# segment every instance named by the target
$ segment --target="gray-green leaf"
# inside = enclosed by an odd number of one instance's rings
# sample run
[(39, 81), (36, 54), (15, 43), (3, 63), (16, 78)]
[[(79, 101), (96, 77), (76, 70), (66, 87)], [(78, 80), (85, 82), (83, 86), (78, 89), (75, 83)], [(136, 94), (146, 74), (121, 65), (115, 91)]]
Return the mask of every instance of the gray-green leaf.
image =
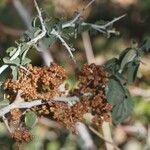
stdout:
[[(27, 43), (22, 43), (21, 50), (21, 55), (23, 54), (24, 55), (24, 53), (28, 51), (30, 49), (30, 45), (26, 44)], [(21, 56), (23, 57), (25, 57), (25, 56)]]
[(3, 99), (5, 100), (0, 101), (0, 109), (8, 105), (10, 104), (8, 103), (10, 103), (8, 99)]
[(105, 63), (105, 65), (104, 66), (107, 71), (112, 74), (115, 74), (119, 69), (118, 59), (117, 58), (113, 58), (109, 60)]
[(16, 66), (10, 66), (10, 67), (12, 70), (12, 77), (13, 75), (12, 80), (17, 80), (18, 78), (18, 67)]
[(133, 109), (133, 102), (130, 97), (128, 97), (124, 99), (123, 102), (115, 106), (114, 107), (112, 111), (112, 118), (114, 123), (116, 124), (120, 123), (129, 116), (130, 112), (131, 113)]
[(21, 63), (22, 66), (29, 64), (31, 61), (32, 60), (28, 58), (24, 58)]
[(47, 49), (53, 44), (55, 43), (57, 39), (55, 35), (50, 35), (49, 37), (45, 37), (40, 40), (40, 41), (46, 48)]
[(15, 65), (18, 66), (20, 65), (20, 60), (21, 59), (17, 58), (11, 61), (9, 57), (4, 57), (3, 60), (4, 63), (9, 64)]
[(127, 69), (127, 77), (128, 83), (133, 83), (135, 81), (137, 73), (139, 66), (140, 63), (138, 62), (132, 62), (128, 64)]
[(17, 48), (15, 47), (11, 47), (7, 49), (6, 52), (7, 54), (8, 52), (10, 57), (16, 52)]
[(36, 124), (38, 120), (37, 117), (37, 115), (32, 111), (30, 111), (26, 113), (25, 116), (25, 124), (29, 129), (33, 128)]
[(113, 105), (114, 106), (118, 104), (118, 103), (122, 103), (123, 99), (124, 101), (125, 96), (125, 92), (121, 84), (118, 80), (112, 79), (110, 79), (110, 80), (107, 87), (106, 88), (106, 93), (107, 101)]
[(121, 73), (126, 65), (127, 64), (132, 61), (137, 57), (137, 51), (134, 49), (130, 49), (125, 55), (122, 60), (121, 63), (119, 72)]

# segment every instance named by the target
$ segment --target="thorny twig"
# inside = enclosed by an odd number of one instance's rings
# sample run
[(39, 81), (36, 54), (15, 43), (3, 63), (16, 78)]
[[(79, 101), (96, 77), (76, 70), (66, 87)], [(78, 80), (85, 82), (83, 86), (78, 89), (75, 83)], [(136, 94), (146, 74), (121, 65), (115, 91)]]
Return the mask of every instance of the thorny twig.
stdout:
[[(12, 0), (12, 2), (15, 8), (18, 12), (23, 21), (24, 22), (25, 22), (27, 29), (29, 29), (31, 32), (32, 28), (31, 21), (31, 17), (28, 11), (27, 10), (22, 4), (20, 0)], [(39, 51), (41, 56), (42, 56), (44, 63), (46, 66), (49, 66), (52, 61), (53, 63), (53, 59), (51, 54), (48, 50), (46, 46), (45, 46), (43, 42), (39, 41), (39, 44), (38, 45), (34, 45), (35, 48)]]
[(114, 30), (110, 29), (107, 28), (109, 27), (119, 20), (125, 17), (127, 15), (125, 14), (120, 16), (116, 18), (115, 18), (111, 21), (103, 25), (98, 25), (90, 23), (85, 23), (84, 21), (81, 25), (85, 26), (88, 25), (92, 28), (98, 31), (99, 32), (100, 32), (107, 35), (108, 36), (110, 36), (110, 34), (117, 34), (119, 33)]
[(62, 28), (73, 27), (75, 26), (76, 21), (78, 21), (78, 20), (86, 9), (91, 5), (92, 5), (92, 3), (96, 0), (91, 0), (82, 10), (82, 11), (77, 13), (73, 19), (67, 22), (62, 25)]
[(50, 100), (51, 101), (41, 100), (34, 100), (30, 102), (18, 101), (20, 100), (15, 101), (7, 106), (1, 109), (0, 110), (0, 117), (2, 117), (9, 112), (10, 112), (10, 110), (17, 108), (23, 109), (27, 109), (28, 107), (28, 109), (34, 106), (38, 106), (42, 105), (47, 104), (58, 102), (63, 102), (68, 104), (68, 106), (72, 106), (73, 105), (80, 100), (79, 97), (75, 96), (69, 97), (65, 97), (61, 96), (63, 97), (56, 97)]
[(45, 31), (46, 33), (46, 28), (44, 22), (41, 12), (37, 3), (36, 0), (34, 0), (34, 3), (38, 13), (41, 25), (42, 25), (42, 31), (44, 32)]
[[(108, 27), (109, 27), (119, 20), (125, 17), (127, 15), (125, 14), (120, 16), (116, 18), (115, 18), (111, 21), (103, 25), (98, 25), (90, 23), (83, 22), (82, 21), (81, 26), (85, 27), (83, 26), (88, 26), (93, 29), (108, 36), (109, 38), (110, 34), (114, 34), (117, 35), (120, 33), (118, 32), (113, 29), (108, 29)], [(76, 26), (76, 22), (78, 19), (79, 18), (75, 17), (76, 20), (73, 20), (67, 23), (62, 25), (62, 28), (74, 27)]]
[[(69, 46), (65, 41), (55, 29), (53, 29), (51, 33), (52, 34), (56, 35), (58, 38), (62, 43), (62, 45), (64, 45), (68, 51), (75, 64), (76, 64), (76, 61), (71, 51), (72, 51), (73, 48), (70, 48)], [(70, 27), (75, 24), (75, 23), (81, 16), (82, 12), (81, 12), (77, 13), (77, 14), (72, 20), (68, 22), (63, 24), (62, 27), (63, 29), (69, 27)], [(89, 2), (82, 11), (84, 12), (95, 0), (93, 0)]]
[(69, 46), (61, 36), (54, 28), (51, 33), (52, 34), (54, 34), (57, 38), (58, 36), (58, 38), (62, 43), (62, 45), (64, 45), (68, 51), (75, 64), (76, 64), (76, 61), (71, 51), (72, 51), (72, 47), (71, 49)]
[[(84, 26), (88, 25), (92, 28), (102, 33), (109, 35), (112, 33), (116, 33), (116, 31), (112, 30), (107, 30), (107, 27), (111, 25), (115, 22), (119, 20), (125, 16), (126, 15), (123, 15), (119, 17), (114, 19), (106, 24), (104, 25), (97, 25), (83, 22), (80, 24)], [(45, 36), (47, 32), (46, 29), (43, 18), (42, 19), (42, 15), (37, 3), (36, 0), (34, 0), (35, 6), (37, 10), (40, 21), (42, 28), (42, 32), (36, 37), (32, 39), (28, 42), (26, 44), (30, 46), (30, 47), (36, 45), (37, 42)], [(56, 35), (57, 39), (58, 37), (59, 39), (62, 43), (67, 49), (70, 55), (74, 62), (76, 62), (71, 51), (73, 49), (69, 47), (69, 46), (65, 41), (55, 29), (53, 29), (51, 33), (52, 34)], [(76, 20), (77, 22), (81, 15), (81, 13), (78, 13), (80, 14), (76, 14), (78, 15), (70, 21), (66, 23), (65, 22), (62, 26), (62, 29), (69, 27), (75, 27)], [(16, 59), (19, 55), (21, 51), (21, 44), (19, 44), (15, 54), (9, 59), (12, 60)], [(6, 69), (8, 68), (8, 65), (4, 65), (0, 67), (0, 74)], [(92, 0), (83, 10), (83, 11), (89, 7), (94, 1), (95, 0)]]
[[(36, 0), (34, 0), (35, 4), (35, 6), (37, 10), (39, 17), (39, 18), (41, 22), (42, 28), (42, 30), (41, 34), (37, 35), (38, 36), (32, 39), (30, 39), (32, 40), (26, 43), (26, 44), (30, 46), (34, 45), (36, 43), (46, 35), (46, 30), (43, 19), (41, 13), (41, 12), (37, 4)], [(10, 58), (11, 61), (15, 59), (20, 55), (21, 49), (21, 44), (19, 44), (15, 54)], [(8, 65), (4, 65), (0, 67), (0, 75), (6, 68), (7, 70)]]

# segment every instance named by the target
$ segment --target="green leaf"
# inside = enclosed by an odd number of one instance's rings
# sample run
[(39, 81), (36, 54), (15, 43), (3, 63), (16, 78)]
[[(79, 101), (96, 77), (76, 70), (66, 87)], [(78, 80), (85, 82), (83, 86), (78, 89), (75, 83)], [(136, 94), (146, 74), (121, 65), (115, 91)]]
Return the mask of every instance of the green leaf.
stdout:
[[(22, 43), (21, 46), (21, 55), (30, 49), (30, 45), (26, 44), (27, 43)], [(22, 57), (24, 57), (23, 55)]]
[(128, 50), (128, 51), (124, 56), (121, 61), (121, 63), (119, 72), (121, 73), (124, 69), (127, 64), (132, 61), (134, 61), (134, 60), (137, 56), (137, 50), (133, 49), (132, 49)]
[(105, 69), (109, 72), (109, 73), (114, 74), (119, 70), (119, 62), (117, 58), (113, 58), (109, 60), (104, 64)]
[(112, 79), (110, 79), (108, 85), (106, 89), (106, 93), (107, 101), (114, 106), (118, 104), (119, 103), (121, 103), (124, 99), (126, 95), (126, 94), (121, 84), (118, 80)]
[(58, 18), (52, 18), (48, 21), (47, 21), (45, 25), (47, 30), (49, 33), (50, 36), (50, 33), (54, 27), (56, 29), (54, 30), (61, 31), (62, 29), (63, 20), (61, 20)]
[(131, 113), (133, 109), (133, 102), (130, 97), (129, 95), (128, 97), (124, 99), (121, 103), (113, 107), (112, 114), (112, 118), (114, 123), (116, 124), (120, 123), (129, 116), (130, 112)]
[(24, 58), (21, 63), (22, 66), (29, 64), (31, 61), (32, 60), (28, 58)]
[(15, 54), (15, 53), (17, 49), (16, 47), (11, 47), (7, 49), (6, 52), (7, 54), (8, 52), (10, 57)]
[(5, 57), (4, 56), (3, 61), (5, 64), (10, 64), (18, 66), (20, 65), (20, 60), (21, 59), (17, 58), (11, 61), (9, 57)]
[(139, 55), (142, 56), (146, 53), (149, 53), (150, 51), (150, 39), (145, 39), (141, 44), (140, 48), (138, 50)]
[(26, 113), (25, 116), (25, 124), (29, 129), (33, 128), (36, 124), (38, 120), (37, 117), (37, 115), (32, 111), (30, 111)]
[(41, 29), (37, 29), (36, 31), (35, 29), (34, 36), (35, 37), (36, 37), (43, 31)]
[(124, 57), (132, 48), (125, 48), (127, 49), (123, 50), (119, 56), (119, 61), (121, 64), (121, 62)]
[(136, 61), (129, 63), (127, 66), (127, 80), (129, 84), (134, 82), (136, 78), (138, 69), (140, 64), (140, 62), (139, 61), (135, 62)]
[(44, 43), (43, 44), (46, 48), (47, 49), (53, 44), (55, 43), (57, 39), (55, 35), (50, 35), (49, 37), (45, 37), (40, 40), (40, 42)]
[(12, 77), (13, 75), (12, 80), (17, 80), (18, 78), (18, 67), (16, 66), (10, 66), (10, 67), (12, 71)]
[(8, 105), (9, 105), (10, 101), (7, 99), (3, 99), (5, 100), (0, 101), (0, 109)]
[[(32, 23), (32, 27), (35, 27), (39, 25), (39, 16), (38, 18), (37, 16), (33, 18)], [(37, 25), (37, 23), (38, 23), (38, 24)]]
[(26, 42), (34, 38), (40, 33), (41, 29), (38, 27), (32, 27), (31, 30), (25, 32), (22, 38), (22, 40)]

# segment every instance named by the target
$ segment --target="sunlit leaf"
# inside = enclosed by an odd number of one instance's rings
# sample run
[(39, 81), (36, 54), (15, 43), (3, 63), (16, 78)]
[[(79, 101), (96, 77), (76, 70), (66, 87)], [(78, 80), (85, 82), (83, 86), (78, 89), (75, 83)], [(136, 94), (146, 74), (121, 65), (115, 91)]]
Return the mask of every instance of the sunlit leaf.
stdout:
[(6, 52), (7, 54), (8, 52), (10, 57), (15, 54), (15, 53), (17, 49), (16, 47), (11, 47), (7, 49)]
[(37, 116), (33, 111), (30, 111), (26, 113), (25, 116), (25, 125), (30, 129), (34, 127), (37, 122), (38, 121)]
[(20, 65), (20, 60), (21, 59), (17, 58), (11, 61), (9, 57), (5, 57), (4, 56), (3, 61), (5, 64), (10, 64), (18, 66)]
[(130, 62), (134, 60), (137, 56), (137, 51), (135, 49), (131, 49), (127, 51), (127, 54), (126, 52), (123, 58), (122, 58), (119, 72), (121, 73), (126, 65)]

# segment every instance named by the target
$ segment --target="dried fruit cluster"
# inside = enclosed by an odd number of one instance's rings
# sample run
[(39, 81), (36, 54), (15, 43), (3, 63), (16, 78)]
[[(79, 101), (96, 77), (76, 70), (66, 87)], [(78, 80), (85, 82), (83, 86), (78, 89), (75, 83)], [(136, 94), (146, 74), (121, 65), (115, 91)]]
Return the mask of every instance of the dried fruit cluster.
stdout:
[[(79, 84), (77, 88), (69, 92), (67, 96), (72, 97), (77, 96), (80, 100), (80, 101), (71, 106), (64, 102), (58, 102), (51, 100), (56, 96), (58, 97), (64, 95), (59, 89), (60, 86), (66, 78), (65, 72), (63, 68), (54, 63), (49, 67), (32, 67), (31, 65), (27, 68), (28, 74), (23, 70), (19, 70), (19, 77), (17, 81), (12, 81), (12, 79), (8, 79), (4, 84), (4, 89), (7, 91), (6, 94), (9, 98), (12, 101), (15, 96), (20, 89), (22, 92), (22, 98), (26, 101), (32, 101), (35, 99), (43, 99), (47, 101), (51, 101), (52, 103), (41, 105), (43, 106), (36, 106), (31, 109), (40, 115), (45, 115), (61, 123), (73, 131), (75, 131), (75, 124), (78, 122), (85, 122), (85, 114), (90, 114), (93, 116), (91, 121), (95, 124), (100, 127), (103, 121), (107, 121), (111, 119), (110, 114), (112, 107), (109, 103), (108, 105), (106, 98), (104, 90), (109, 80), (108, 74), (102, 66), (98, 66), (94, 64), (88, 65), (84, 65), (80, 72), (77, 76)], [(14, 123), (16, 127), (15, 133), (14, 131), (13, 136), (17, 141), (28, 141), (31, 137), (29, 133), (27, 135), (27, 130), (24, 129), (24, 124), (20, 121), (24, 122), (22, 113), (19, 113), (23, 110), (16, 109), (11, 111), (10, 116), (10, 122)], [(21, 131), (26, 133), (27, 137), (22, 135)]]
[(54, 114), (54, 118), (61, 122), (66, 126), (74, 131), (75, 124), (79, 121), (83, 122), (85, 120), (84, 116), (88, 113), (90, 113), (93, 117), (92, 121), (99, 127), (100, 127), (103, 121), (108, 121), (111, 119), (110, 114), (112, 107), (111, 105), (107, 103), (106, 97), (105, 94), (104, 89), (108, 82), (108, 75), (107, 73), (102, 66), (98, 66), (94, 64), (90, 64), (92, 65), (84, 65), (78, 76), (78, 79), (79, 83), (78, 88), (70, 92), (70, 96), (79, 96), (81, 100), (71, 107), (62, 103), (56, 104), (52, 104), (54, 105), (50, 107), (51, 112), (55, 113)]
[(50, 67), (34, 67), (31, 65), (29, 65), (27, 69), (28, 70), (26, 73), (26, 71), (22, 69), (21, 68), (19, 72), (19, 76), (18, 80), (14, 81), (10, 78), (6, 80), (3, 87), (4, 87), (4, 89), (8, 91), (6, 96), (11, 96), (8, 98), (14, 100), (18, 92), (18, 90), (21, 90), (22, 92), (22, 97), (27, 101), (31, 101), (35, 99), (42, 99), (49, 100), (55, 96), (59, 96), (60, 93), (58, 89), (59, 87), (63, 82), (66, 78), (65, 72), (63, 68), (54, 63), (52, 63)]

